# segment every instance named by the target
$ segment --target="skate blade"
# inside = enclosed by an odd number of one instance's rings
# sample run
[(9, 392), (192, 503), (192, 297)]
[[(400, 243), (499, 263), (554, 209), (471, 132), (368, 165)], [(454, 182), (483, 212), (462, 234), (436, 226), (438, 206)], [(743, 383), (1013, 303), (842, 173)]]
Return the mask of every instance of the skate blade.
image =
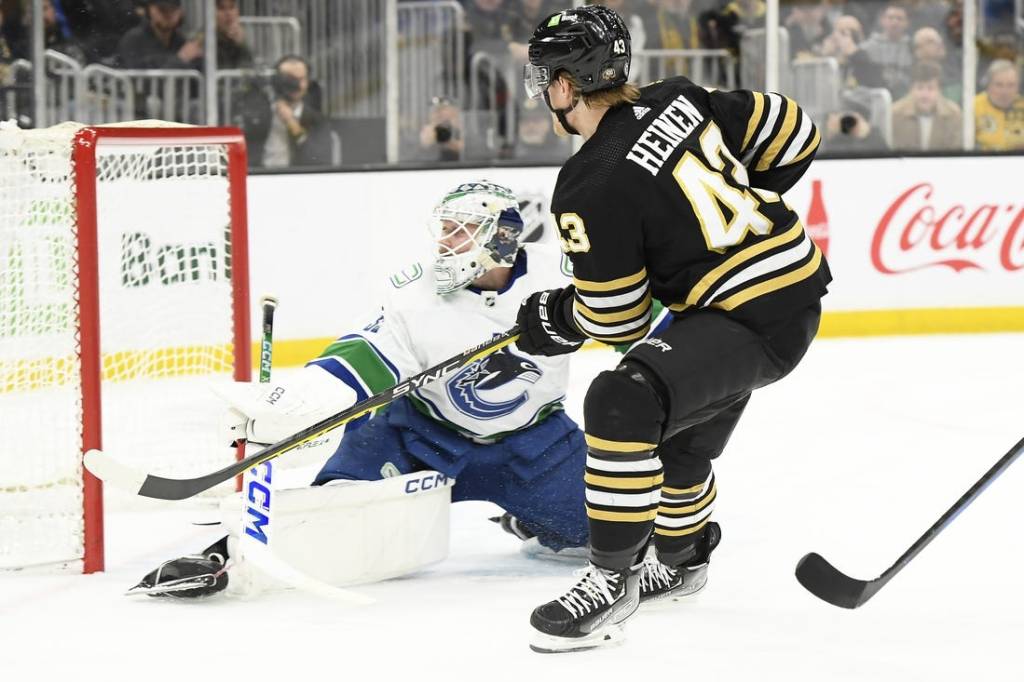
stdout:
[(656, 610), (680, 603), (687, 604), (695, 604), (700, 602), (701, 595), (706, 585), (706, 580), (697, 587), (674, 593), (668, 593), (646, 599), (641, 604), (641, 608), (648, 610)]
[(622, 643), (625, 639), (624, 631), (620, 624), (613, 624), (603, 627), (594, 633), (581, 637), (559, 637), (535, 632), (529, 646), (532, 651), (539, 653), (564, 653), (577, 652), (617, 645)]

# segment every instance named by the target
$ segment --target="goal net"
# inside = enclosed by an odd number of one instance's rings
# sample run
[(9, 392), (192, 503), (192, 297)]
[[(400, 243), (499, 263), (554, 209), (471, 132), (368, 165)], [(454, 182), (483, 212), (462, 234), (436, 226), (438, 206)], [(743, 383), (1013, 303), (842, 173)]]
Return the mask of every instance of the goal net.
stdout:
[(207, 388), (208, 381), (248, 380), (250, 364), (244, 145), (239, 131), (148, 122), (96, 128), (69, 123), (36, 132), (0, 127), (0, 569), (80, 562), (85, 572), (103, 569), (103, 505), (101, 485), (82, 468), (82, 451), (98, 447), (137, 466), (165, 476), (190, 476), (227, 465), (235, 456), (217, 425), (224, 408)]

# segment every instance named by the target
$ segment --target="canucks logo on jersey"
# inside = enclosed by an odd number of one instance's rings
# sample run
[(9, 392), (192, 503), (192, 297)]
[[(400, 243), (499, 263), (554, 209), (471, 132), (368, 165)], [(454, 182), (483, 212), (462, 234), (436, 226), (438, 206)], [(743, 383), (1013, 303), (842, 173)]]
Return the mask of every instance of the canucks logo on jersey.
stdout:
[(528, 385), (536, 383), (544, 374), (536, 363), (529, 359), (515, 354), (505, 348), (500, 351), (469, 365), (454, 375), (446, 384), (446, 393), (453, 406), (461, 412), (475, 419), (486, 420), (496, 419), (511, 414), (529, 400)]

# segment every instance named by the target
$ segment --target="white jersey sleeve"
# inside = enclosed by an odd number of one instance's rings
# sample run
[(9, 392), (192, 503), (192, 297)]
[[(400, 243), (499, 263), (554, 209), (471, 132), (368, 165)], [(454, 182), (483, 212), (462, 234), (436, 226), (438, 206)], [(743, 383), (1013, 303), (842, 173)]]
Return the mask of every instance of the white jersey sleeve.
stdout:
[[(566, 286), (570, 281), (562, 264), (562, 254), (551, 246), (528, 244), (519, 253), (508, 284), (500, 291), (483, 291), (470, 287), (442, 296), (435, 293), (430, 269), (416, 264), (391, 277), (379, 316), (357, 332), (344, 335), (309, 364), (318, 365), (355, 390), (360, 401), (513, 327), (521, 301), (537, 290)], [(568, 355), (552, 358), (528, 355), (511, 346), (462, 368), (445, 379), (413, 392), (410, 398), (423, 413), (474, 438), (487, 439), (532, 425), (562, 405), (568, 381)]]

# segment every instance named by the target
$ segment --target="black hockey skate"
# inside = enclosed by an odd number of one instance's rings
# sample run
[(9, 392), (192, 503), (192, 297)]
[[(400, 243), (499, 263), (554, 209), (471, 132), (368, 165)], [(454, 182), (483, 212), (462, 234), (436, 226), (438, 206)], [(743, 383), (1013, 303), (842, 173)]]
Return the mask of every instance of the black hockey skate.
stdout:
[(208, 596), (224, 590), (228, 586), (227, 559), (227, 536), (212, 545), (198, 555), (190, 555), (167, 561), (148, 574), (135, 586), (125, 593), (129, 596), (142, 594), (155, 597), (194, 598)]
[(709, 522), (697, 548), (696, 556), (680, 566), (670, 567), (658, 560), (655, 551), (648, 551), (640, 571), (640, 602), (646, 604), (662, 600), (675, 600), (695, 594), (705, 587), (710, 555), (720, 542), (721, 534), (719, 525), (714, 522)]
[(576, 572), (580, 579), (566, 594), (535, 609), (529, 619), (534, 631), (530, 648), (536, 652), (550, 653), (582, 651), (622, 641), (622, 623), (639, 607), (639, 573), (636, 567), (622, 571), (611, 571), (590, 565)]

